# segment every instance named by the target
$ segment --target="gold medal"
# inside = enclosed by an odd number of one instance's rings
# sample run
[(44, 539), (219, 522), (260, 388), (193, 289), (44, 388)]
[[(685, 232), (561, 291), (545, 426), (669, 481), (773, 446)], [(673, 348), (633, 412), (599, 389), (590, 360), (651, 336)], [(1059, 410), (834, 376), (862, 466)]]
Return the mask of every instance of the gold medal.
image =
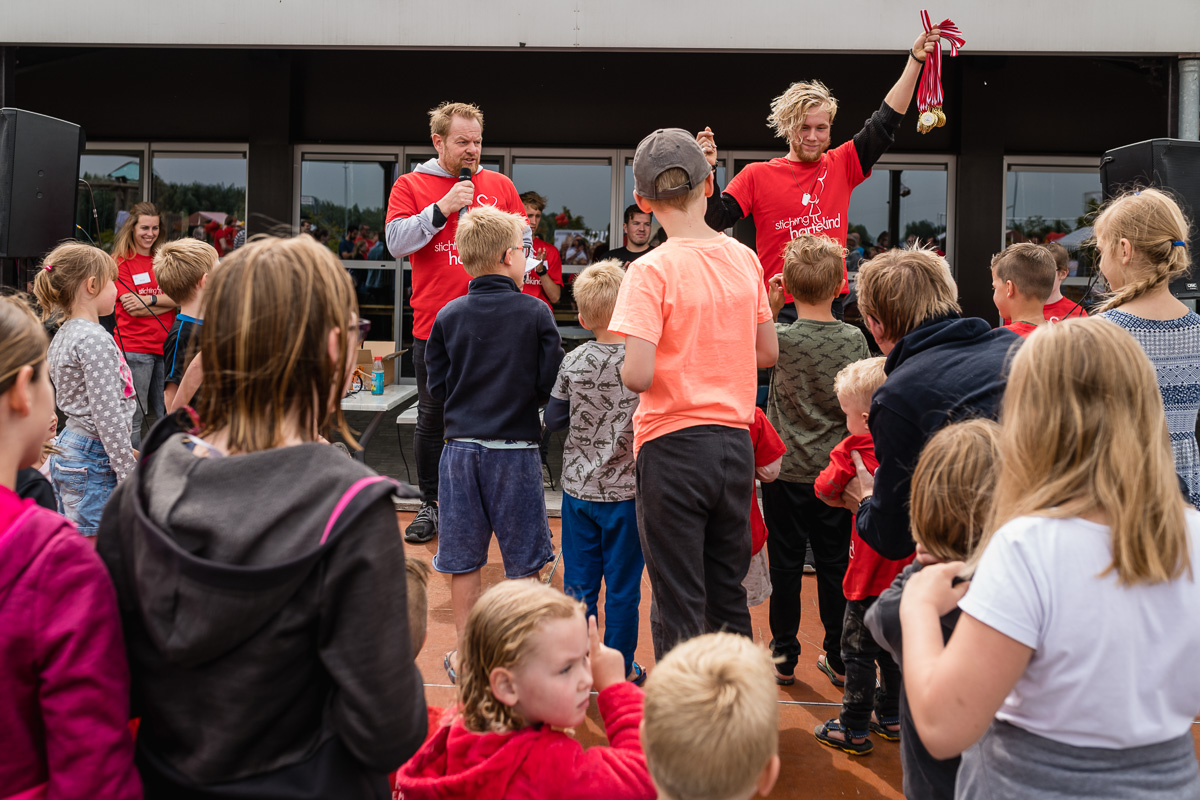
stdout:
[(927, 110), (919, 115), (917, 128), (918, 132), (925, 134), (937, 126), (937, 117), (932, 110)]
[(946, 121), (946, 117), (941, 106), (938, 106), (931, 109), (937, 118), (936, 127), (941, 127), (945, 125)]

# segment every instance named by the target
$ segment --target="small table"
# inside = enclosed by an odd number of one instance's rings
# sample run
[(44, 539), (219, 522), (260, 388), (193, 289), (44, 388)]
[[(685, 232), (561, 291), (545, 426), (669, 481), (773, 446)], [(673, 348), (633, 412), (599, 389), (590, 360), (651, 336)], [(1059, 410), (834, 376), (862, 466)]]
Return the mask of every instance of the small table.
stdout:
[(377, 429), (385, 413), (403, 404), (411, 404), (417, 396), (417, 389), (415, 385), (391, 384), (384, 387), (383, 395), (372, 395), (368, 389), (364, 389), (353, 395), (342, 399), (341, 404), (342, 411), (375, 412), (374, 416), (358, 440), (361, 448), (353, 454), (355, 459), (364, 463), (367, 444)]

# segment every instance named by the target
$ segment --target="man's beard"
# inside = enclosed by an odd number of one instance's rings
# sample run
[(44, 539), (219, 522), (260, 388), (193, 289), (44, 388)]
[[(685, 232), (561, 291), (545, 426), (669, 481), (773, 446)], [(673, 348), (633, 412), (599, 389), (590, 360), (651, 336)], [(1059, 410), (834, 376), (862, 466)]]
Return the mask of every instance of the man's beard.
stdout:
[(805, 163), (810, 163), (819, 161), (822, 156), (829, 146), (829, 142), (825, 142), (816, 153), (809, 153), (804, 150), (800, 143), (793, 144), (792, 150), (797, 156), (799, 161)]

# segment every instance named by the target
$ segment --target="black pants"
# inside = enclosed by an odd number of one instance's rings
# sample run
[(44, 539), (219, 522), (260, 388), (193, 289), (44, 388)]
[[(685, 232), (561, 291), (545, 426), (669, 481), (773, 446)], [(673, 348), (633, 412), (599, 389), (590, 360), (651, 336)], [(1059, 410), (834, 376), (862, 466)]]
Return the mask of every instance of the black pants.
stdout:
[(652, 589), (651, 631), (656, 661), (679, 642), (707, 632), (726, 631), (749, 636), (753, 635), (743, 581), (748, 570), (751, 556), (749, 510), (754, 484), (753, 448), (747, 430), (711, 425), (690, 427), (658, 437), (642, 445), (636, 463), (636, 507), (641, 544)]
[(817, 581), (819, 614), (825, 631), (823, 645), (828, 665), (837, 673), (844, 673), (841, 645), (845, 601), (842, 584), (848, 564), (851, 516), (848, 510), (828, 506), (815, 496), (813, 485), (777, 480), (762, 485), (763, 512), (768, 531), (767, 546), (772, 588), (769, 611), (773, 655), (784, 658), (777, 668), (786, 675), (793, 672), (801, 650), (797, 636), (801, 615), (801, 592), (806, 545), (811, 544)]
[(412, 352), (418, 394), (417, 407), (417, 421), (414, 433), (414, 449), (418, 483), (423, 503), (437, 502), (439, 467), (445, 437), (443, 404), (433, 399), (428, 390), (428, 382), (424, 356), (427, 340), (414, 338)]
[[(842, 638), (842, 654), (845, 664), (846, 681), (840, 720), (842, 727), (856, 736), (866, 735), (872, 711), (876, 712), (880, 721), (893, 721), (898, 718), (901, 677), (900, 669), (889, 653), (878, 645), (864, 622), (866, 613), (878, 598), (873, 597), (855, 601), (847, 601)], [(876, 688), (876, 663), (879, 667), (880, 687)]]

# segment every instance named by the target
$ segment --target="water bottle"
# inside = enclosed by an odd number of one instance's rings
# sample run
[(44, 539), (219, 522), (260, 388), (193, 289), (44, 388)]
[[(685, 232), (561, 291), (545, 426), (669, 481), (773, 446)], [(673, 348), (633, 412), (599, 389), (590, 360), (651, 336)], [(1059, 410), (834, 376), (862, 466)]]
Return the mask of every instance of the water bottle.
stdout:
[(382, 395), (384, 391), (384, 373), (382, 361), (382, 357), (376, 356), (374, 360), (372, 395)]

